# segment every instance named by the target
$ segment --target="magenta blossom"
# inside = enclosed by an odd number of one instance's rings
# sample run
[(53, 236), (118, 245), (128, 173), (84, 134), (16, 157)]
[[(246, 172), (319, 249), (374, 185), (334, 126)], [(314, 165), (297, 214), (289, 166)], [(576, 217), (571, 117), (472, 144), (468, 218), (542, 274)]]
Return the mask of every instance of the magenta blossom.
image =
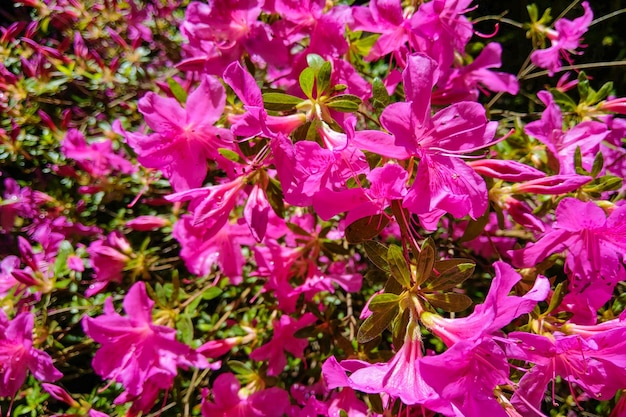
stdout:
[(283, 370), (286, 364), (285, 351), (289, 352), (296, 357), (302, 357), (304, 350), (308, 344), (307, 339), (299, 339), (294, 336), (294, 332), (314, 323), (316, 319), (314, 315), (310, 313), (306, 313), (296, 321), (289, 316), (284, 314), (278, 321), (273, 321), (274, 334), (272, 340), (268, 343), (254, 350), (249, 356), (254, 360), (268, 360), (268, 375), (275, 376), (280, 374)]
[(61, 148), (66, 157), (75, 160), (80, 168), (94, 177), (104, 177), (114, 172), (120, 172), (126, 174), (134, 173), (136, 170), (132, 163), (113, 150), (113, 144), (111, 140), (105, 140), (91, 143), (87, 143), (84, 135), (78, 129), (70, 129), (67, 133), (61, 144)]
[(561, 59), (565, 58), (569, 63), (570, 59), (569, 54), (574, 52), (580, 45), (581, 38), (587, 30), (593, 18), (593, 13), (588, 2), (583, 2), (582, 6), (584, 10), (584, 15), (573, 20), (563, 19), (557, 20), (554, 25), (554, 30), (550, 29), (546, 29), (546, 34), (552, 45), (548, 49), (535, 50), (531, 55), (531, 61), (537, 66), (541, 68), (547, 69), (551, 76), (561, 68)]
[(53, 382), (64, 376), (53, 365), (52, 358), (45, 352), (33, 347), (33, 337), (34, 315), (28, 312), (18, 314), (13, 320), (9, 321), (3, 310), (0, 308), (0, 365), (0, 397), (14, 397), (25, 381), (28, 369), (35, 378), (41, 381)]
[(283, 417), (289, 406), (289, 397), (287, 392), (279, 388), (274, 387), (255, 392), (247, 396), (240, 392), (240, 384), (236, 377), (231, 373), (224, 373), (217, 377), (213, 385), (212, 393), (213, 395), (213, 401), (209, 400), (206, 391), (203, 396), (202, 407), (202, 417)]
[(437, 62), (422, 54), (414, 54), (408, 57), (408, 63), (403, 75), (407, 102), (394, 103), (387, 107), (381, 115), (381, 123), (392, 135), (377, 131), (367, 131), (355, 132), (355, 146), (390, 157), (405, 159), (412, 156), (418, 158), (420, 162), (414, 183), (404, 198), (404, 206), (411, 212), (418, 215), (425, 228), (434, 229), (440, 217), (447, 212), (458, 218), (468, 215), (475, 219), (481, 216), (487, 208), (487, 190), (484, 181), (464, 162), (457, 155), (468, 153), (490, 145), (494, 138), (497, 122), (487, 122), (484, 108), (477, 103), (465, 102), (456, 103), (431, 116), (431, 90), (439, 74)]
[(148, 297), (144, 282), (138, 282), (128, 291), (123, 303), (127, 316), (122, 316), (115, 312), (111, 298), (107, 299), (104, 306), (104, 315), (93, 318), (86, 315), (82, 322), (85, 333), (101, 345), (94, 357), (92, 364), (96, 373), (106, 379), (121, 383), (126, 390), (115, 402), (120, 403), (139, 397), (152, 398), (145, 406), (149, 409), (160, 390), (170, 388), (177, 373), (177, 368), (193, 366), (201, 368), (209, 367), (206, 359), (192, 349), (176, 340), (176, 331), (168, 327), (152, 324), (152, 310), (155, 303)]
[(202, 185), (208, 170), (208, 159), (219, 159), (218, 148), (232, 148), (233, 135), (229, 130), (213, 126), (221, 116), (225, 105), (225, 91), (218, 79), (208, 76), (203, 76), (199, 85), (189, 96), (184, 108), (173, 98), (165, 98), (150, 92), (139, 100), (138, 109), (143, 115), (147, 124), (155, 133), (150, 135), (127, 132), (125, 138), (138, 155), (138, 160), (144, 167), (160, 169), (169, 180), (176, 191), (182, 191)]
[(565, 269), (570, 275), (570, 293), (584, 295), (586, 302), (591, 309), (596, 310), (609, 300), (616, 284), (620, 281), (626, 279), (626, 272), (622, 264), (624, 254), (626, 250), (626, 206), (616, 207), (607, 219), (605, 212), (593, 202), (585, 202), (572, 198), (564, 198), (556, 209), (556, 222), (553, 229), (544, 234), (535, 244), (529, 244), (526, 248), (510, 252), (515, 266), (522, 267), (532, 267), (553, 253), (566, 251)]

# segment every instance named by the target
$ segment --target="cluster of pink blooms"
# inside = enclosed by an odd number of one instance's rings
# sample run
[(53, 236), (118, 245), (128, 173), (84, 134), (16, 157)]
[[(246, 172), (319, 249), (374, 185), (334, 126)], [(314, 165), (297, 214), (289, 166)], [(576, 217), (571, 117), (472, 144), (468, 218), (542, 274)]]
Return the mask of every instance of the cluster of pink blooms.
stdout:
[[(112, 298), (107, 298), (102, 315), (82, 318), (84, 334), (100, 345), (91, 364), (100, 378), (123, 388), (115, 404), (132, 403), (128, 416), (150, 412), (161, 394), (171, 389), (181, 369), (212, 369), (217, 376), (202, 394), (202, 416), (302, 416), (375, 416), (360, 393), (379, 394), (385, 409), (392, 410), (398, 399), (405, 415), (486, 416), (540, 416), (547, 387), (558, 378), (586, 397), (605, 401), (626, 387), (626, 315), (600, 322), (598, 312), (612, 297), (618, 282), (626, 280), (626, 205), (604, 192), (601, 199), (582, 198), (581, 188), (603, 175), (626, 177), (626, 151), (620, 141), (626, 134), (626, 122), (598, 106), (598, 115), (568, 127), (552, 93), (543, 90), (537, 95), (545, 107), (540, 119), (524, 125), (524, 134), (537, 140), (554, 170), (499, 158), (495, 146), (514, 133), (491, 120), (477, 100), (481, 92), (518, 94), (517, 77), (496, 70), (501, 66), (501, 45), (490, 42), (472, 62), (464, 65), (465, 50), (475, 31), (468, 17), (471, 0), (434, 0), (403, 10), (400, 0), (371, 0), (367, 6), (336, 5), (324, 0), (244, 0), (190, 2), (182, 26), (184, 59), (176, 65), (190, 90), (183, 101), (170, 91), (146, 94), (137, 103), (146, 128), (134, 131), (116, 127), (146, 172), (167, 178), (173, 191), (164, 198), (181, 213), (171, 227), (190, 275), (226, 277), (232, 286), (242, 284), (249, 263), (267, 298), (275, 300), (272, 339), (250, 352), (250, 360), (267, 363), (266, 375), (280, 377), (290, 357), (303, 358), (309, 342), (293, 334), (316, 323), (317, 315), (303, 311), (301, 300), (319, 304), (318, 294), (361, 291), (367, 264), (357, 255), (327, 256), (323, 242), (343, 240), (351, 226), (367, 218), (392, 222), (375, 233), (413, 246), (415, 240), (445, 225), (461, 225), (478, 220), (494, 206), (502, 217), (488, 215), (484, 234), (465, 244), (487, 258), (498, 255), (487, 296), (465, 317), (445, 317), (412, 298), (404, 338), (390, 359), (373, 363), (357, 358), (326, 357), (318, 383), (310, 386), (244, 388), (233, 374), (220, 371), (220, 359), (242, 340), (209, 341), (196, 350), (176, 339), (176, 330), (153, 318), (154, 303), (141, 280), (132, 285), (122, 300), (124, 315), (117, 313)], [(0, 308), (0, 397), (14, 397), (30, 372), (39, 381), (54, 382), (63, 378), (50, 356), (34, 344), (32, 304), (53, 290), (57, 258), (63, 253), (67, 269), (91, 277), (84, 292), (88, 298), (122, 285), (134, 262), (133, 248), (121, 231), (106, 233), (96, 227), (70, 223), (50, 202), (51, 197), (5, 178), (0, 224), (2, 234), (12, 231), (16, 217), (30, 220), (18, 242), (19, 256), (5, 256), (0, 265), (0, 295), (22, 294), (11, 320)], [(58, 167), (57, 174), (75, 179), (78, 170), (94, 179), (81, 193), (101, 192), (109, 176), (138, 175), (138, 168), (109, 139), (89, 140), (77, 129), (68, 130), (60, 151), (76, 168)], [(371, 101), (378, 93), (347, 57), (353, 52), (346, 31), (377, 34), (364, 60), (387, 60), (390, 69), (381, 83), (388, 97), (401, 85), (404, 99), (387, 105), (379, 116), (380, 125), (368, 122), (361, 113), (372, 113)], [(532, 53), (532, 63), (555, 74), (576, 49), (593, 16), (589, 5), (583, 1), (584, 15), (574, 20), (560, 19), (546, 32), (552, 46)], [(554, 309), (541, 313), (556, 298), (553, 280), (527, 272), (555, 254), (562, 254), (567, 293)], [(149, 231), (171, 225), (168, 218), (145, 216), (128, 221), (126, 230)], [(517, 246), (514, 237), (494, 236), (500, 221), (527, 234), (532, 242)], [(553, 216), (538, 210), (532, 197), (559, 196)], [(446, 349), (440, 354), (425, 349), (425, 331), (442, 342)], [(57, 385), (45, 384), (52, 396), (71, 405), (74, 400)], [(88, 246), (66, 249), (75, 236), (92, 239)], [(507, 325), (530, 322), (530, 331), (504, 332)], [(599, 173), (591, 174), (598, 153), (605, 157)], [(511, 380), (512, 368), (525, 370), (518, 381)], [(327, 80), (322, 77), (323, 62), (331, 64)], [(395, 204), (407, 217), (402, 224), (394, 208)], [(307, 89), (306, 71), (317, 74)], [(138, 22), (136, 38), (145, 40)]]

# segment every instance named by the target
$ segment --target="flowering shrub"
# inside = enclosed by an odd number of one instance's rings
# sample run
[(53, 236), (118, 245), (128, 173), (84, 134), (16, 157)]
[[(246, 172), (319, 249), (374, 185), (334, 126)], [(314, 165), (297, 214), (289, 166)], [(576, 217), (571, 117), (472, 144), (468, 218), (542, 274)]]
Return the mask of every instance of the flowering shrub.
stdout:
[[(527, 6), (529, 23), (484, 14), (469, 1), (437, 0), (422, 2), (374, 0), (358, 6), (345, 1), (178, 1), (22, 0), (7, 12), (0, 38), (1, 177), (0, 228), (0, 406), (3, 415), (112, 416), (489, 416), (626, 415), (626, 316), (622, 283), (626, 280), (625, 105), (612, 83), (587, 76), (578, 60), (591, 46), (582, 43), (588, 31), (624, 10), (597, 19), (589, 2), (574, 3), (555, 19), (535, 5)], [(530, 54), (516, 76), (501, 70), (506, 33), (527, 34)], [(490, 22), (492, 35), (476, 28)], [(544, 86), (528, 81), (545, 76)]]

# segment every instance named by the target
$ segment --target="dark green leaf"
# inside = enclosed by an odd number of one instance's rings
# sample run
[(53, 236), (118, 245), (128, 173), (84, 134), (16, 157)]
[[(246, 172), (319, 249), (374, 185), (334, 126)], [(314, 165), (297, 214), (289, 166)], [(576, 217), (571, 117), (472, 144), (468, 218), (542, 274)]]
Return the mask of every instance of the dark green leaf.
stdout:
[(427, 287), (429, 291), (444, 291), (452, 288), (458, 285), (470, 277), (474, 273), (475, 264), (471, 263), (463, 263), (452, 267), (444, 271), (436, 278), (429, 282)]
[(337, 111), (346, 112), (354, 112), (358, 110), (359, 106), (362, 102), (360, 98), (356, 96), (348, 94), (343, 94), (341, 95), (335, 96), (326, 101), (328, 107)]
[(622, 187), (623, 179), (619, 177), (610, 175), (605, 175), (605, 176), (598, 178), (594, 180), (588, 184), (582, 187), (582, 190), (589, 193), (598, 193), (617, 190)]
[(291, 110), (298, 104), (304, 101), (303, 99), (298, 97), (282, 93), (269, 92), (262, 95), (265, 108), (269, 110), (280, 111)]
[(411, 288), (411, 273), (406, 260), (400, 247), (396, 245), (392, 245), (388, 247), (387, 260), (391, 276), (405, 288)]
[(354, 244), (370, 240), (378, 235), (387, 225), (389, 223), (389, 219), (383, 214), (362, 218), (352, 223), (346, 227), (345, 235), (348, 242)]
[(556, 287), (551, 297), (549, 305), (547, 309), (543, 315), (547, 316), (551, 313), (560, 305), (566, 294), (564, 290), (564, 282), (560, 282)]
[(592, 177), (597, 177), (601, 171), (603, 167), (604, 163), (603, 153), (602, 152), (598, 152), (595, 157), (593, 162), (591, 174)]
[(211, 300), (217, 297), (222, 294), (222, 290), (218, 287), (213, 286), (206, 289), (202, 294), (202, 298), (205, 300)]
[(394, 306), (399, 304), (400, 298), (398, 295), (389, 293), (383, 293), (374, 296), (371, 300), (369, 304), (369, 309), (373, 312), (380, 312), (388, 310)]
[(315, 72), (313, 68), (307, 67), (300, 74), (299, 79), (299, 83), (302, 90), (307, 97), (314, 98), (312, 94), (315, 81)]
[(589, 86), (589, 82), (587, 77), (584, 71), (581, 71), (578, 76), (578, 82), (577, 87), (581, 100), (582, 101), (586, 101), (589, 94), (590, 87)]
[(488, 222), (490, 212), (488, 208), (482, 216), (475, 220), (471, 220), (465, 230), (462, 237), (460, 238), (459, 242), (467, 242), (472, 240), (478, 237), (482, 233)]
[(276, 179), (270, 178), (266, 190), (266, 194), (270, 205), (273, 210), (279, 218), (284, 218), (285, 212), (284, 197), (279, 183)]
[(573, 111), (577, 108), (577, 103), (570, 97), (564, 93), (556, 89), (552, 88), (548, 89), (554, 98), (556, 104), (560, 106), (564, 110), (569, 111)]
[(255, 373), (252, 368), (251, 368), (246, 364), (242, 362), (233, 360), (227, 362), (228, 367), (235, 373), (239, 375), (246, 376), (247, 376), (251, 375)]
[(328, 93), (328, 89), (330, 85), (332, 72), (332, 67), (330, 63), (326, 61), (320, 68), (317, 77), (317, 82), (316, 89), (318, 98), (323, 95)]
[(386, 310), (373, 312), (361, 325), (357, 334), (357, 341), (362, 344), (374, 339), (382, 333), (390, 324), (398, 313), (399, 308), (397, 303), (395, 304), (388, 304), (389, 308)]
[(405, 309), (402, 314), (398, 314), (395, 318), (392, 323), (392, 337), (393, 345), (396, 351), (401, 348), (404, 343), (406, 332), (409, 324), (410, 314), (410, 309)]
[(590, 173), (583, 168), (582, 161), (582, 156), (580, 146), (577, 146), (575, 151), (574, 160), (574, 164), (576, 173), (580, 175), (589, 175)]
[(182, 104), (185, 104), (187, 100), (187, 93), (183, 88), (177, 81), (172, 78), (168, 78), (167, 81), (168, 86), (170, 89), (172, 93), (178, 102)]
[(417, 258), (417, 262), (415, 275), (416, 279), (416, 285), (422, 285), (430, 275), (434, 265), (436, 253), (435, 252), (435, 243), (430, 237), (423, 242), (423, 243), (419, 254)]
[(472, 304), (472, 300), (467, 296), (463, 294), (453, 293), (449, 292), (450, 293), (431, 293), (425, 294), (426, 298), (433, 307), (441, 309), (448, 312), (459, 312), (465, 310)]
[(389, 266), (387, 260), (388, 247), (377, 241), (366, 241), (364, 244), (364, 248), (367, 256), (370, 261), (377, 267), (382, 270), (388, 272), (389, 270)]

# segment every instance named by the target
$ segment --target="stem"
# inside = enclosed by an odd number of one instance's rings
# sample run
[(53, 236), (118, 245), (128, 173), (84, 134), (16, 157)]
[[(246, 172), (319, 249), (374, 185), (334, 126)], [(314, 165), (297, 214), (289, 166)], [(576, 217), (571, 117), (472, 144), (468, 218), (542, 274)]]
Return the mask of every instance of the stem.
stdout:
[[(562, 72), (572, 70), (582, 69), (603, 67), (612, 66), (626, 66), (626, 59), (621, 61), (599, 62), (574, 65), (566, 66), (560, 68), (557, 72)], [(523, 76), (525, 80), (536, 78), (550, 74), (547, 70), (538, 72), (529, 75)]]
[(622, 9), (620, 9), (603, 16), (596, 19), (592, 21), (589, 25), (589, 27), (602, 22), (616, 16), (620, 14), (626, 13), (626, 8)]

